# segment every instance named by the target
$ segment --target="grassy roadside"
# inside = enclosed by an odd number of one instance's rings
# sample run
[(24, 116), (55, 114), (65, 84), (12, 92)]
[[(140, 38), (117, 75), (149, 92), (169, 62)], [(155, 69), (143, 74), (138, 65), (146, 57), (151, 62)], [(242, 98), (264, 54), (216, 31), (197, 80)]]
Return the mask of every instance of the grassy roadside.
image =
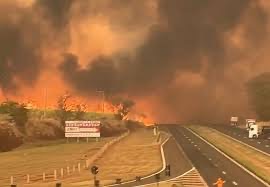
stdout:
[(83, 142), (78, 143), (74, 141), (67, 144), (64, 140), (50, 141), (41, 141), (41, 142), (29, 145), (25, 145), (21, 147), (16, 150), (8, 152), (0, 153), (0, 186), (4, 186), (7, 182), (8, 184), (10, 176), (14, 176), (15, 181), (18, 182), (22, 180), (25, 182), (26, 180), (26, 175), (29, 174), (32, 176), (42, 176), (43, 172), (49, 173), (53, 173), (54, 169), (66, 168), (68, 166), (73, 167), (71, 166), (79, 163), (79, 161), (83, 165), (85, 161), (84, 155), (88, 155), (89, 157), (98, 151), (104, 144), (113, 138), (104, 138), (100, 140), (102, 141), (96, 142), (94, 138), (89, 140), (89, 143)]
[(218, 131), (208, 127), (196, 126), (190, 126), (188, 127), (197, 133), (204, 138), (231, 157), (243, 165), (258, 176), (260, 177), (269, 183), (270, 183), (270, 157), (250, 148), (227, 137), (222, 133)]
[[(102, 185), (112, 183), (114, 183), (116, 178), (120, 178), (124, 181), (135, 179), (136, 176), (145, 176), (155, 172), (162, 168), (162, 160), (160, 152), (160, 143), (156, 143), (157, 137), (153, 135), (153, 130), (143, 129), (143, 128), (133, 132), (127, 137), (118, 143), (112, 146), (95, 164), (99, 167), (99, 171), (98, 178), (101, 182)], [(89, 172), (79, 178), (71, 179), (64, 181), (65, 185), (70, 184), (67, 186), (81, 186), (79, 187), (87, 186), (91, 183), (93, 183), (93, 179)], [(167, 135), (162, 133), (161, 140), (164, 140)]]

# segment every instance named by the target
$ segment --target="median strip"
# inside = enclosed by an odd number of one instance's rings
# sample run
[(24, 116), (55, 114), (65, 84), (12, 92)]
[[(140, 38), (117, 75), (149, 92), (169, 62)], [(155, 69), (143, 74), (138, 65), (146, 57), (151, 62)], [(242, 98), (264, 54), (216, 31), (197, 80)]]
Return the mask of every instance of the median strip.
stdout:
[(190, 126), (191, 131), (192, 130), (208, 141), (219, 149), (238, 162), (243, 165), (249, 170), (253, 172), (253, 173), (267, 182), (270, 183), (270, 175), (269, 177), (270, 169), (270, 157), (255, 150), (250, 148), (247, 146), (242, 144), (227, 137), (222, 133), (214, 129), (206, 127), (198, 126)]

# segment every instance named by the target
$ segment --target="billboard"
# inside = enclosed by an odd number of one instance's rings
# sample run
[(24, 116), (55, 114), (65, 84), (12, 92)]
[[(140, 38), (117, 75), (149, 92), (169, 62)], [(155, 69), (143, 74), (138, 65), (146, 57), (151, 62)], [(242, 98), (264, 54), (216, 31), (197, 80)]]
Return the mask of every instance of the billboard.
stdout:
[(100, 137), (100, 121), (66, 121), (65, 124), (65, 137)]

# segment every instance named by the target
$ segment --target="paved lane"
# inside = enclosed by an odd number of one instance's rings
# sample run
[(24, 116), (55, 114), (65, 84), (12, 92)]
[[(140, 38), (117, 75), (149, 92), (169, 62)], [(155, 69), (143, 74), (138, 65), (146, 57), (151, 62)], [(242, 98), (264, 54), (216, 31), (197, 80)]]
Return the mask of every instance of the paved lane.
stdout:
[(258, 149), (269, 154), (270, 154), (270, 139), (264, 138), (266, 139), (249, 139), (248, 136), (248, 131), (244, 129), (236, 127), (234, 127), (226, 125), (209, 125), (209, 127), (213, 128), (231, 137)]
[(210, 187), (213, 183), (219, 177), (223, 177), (226, 181), (226, 187), (233, 187), (237, 186), (246, 187), (248, 186), (253, 187), (265, 187), (265, 185), (260, 182), (249, 174), (220, 153), (199, 138), (185, 128), (178, 126), (170, 126), (169, 129), (177, 141), (183, 148), (189, 158), (193, 164)]

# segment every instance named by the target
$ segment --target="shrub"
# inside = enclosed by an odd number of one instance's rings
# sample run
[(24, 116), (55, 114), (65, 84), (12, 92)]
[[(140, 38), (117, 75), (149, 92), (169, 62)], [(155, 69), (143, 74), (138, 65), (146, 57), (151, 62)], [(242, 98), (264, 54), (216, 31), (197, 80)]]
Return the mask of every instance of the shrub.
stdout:
[(6, 122), (7, 121), (1, 121), (0, 124), (0, 150), (1, 152), (5, 151), (9, 151), (21, 145), (23, 142), (22, 136), (20, 136), (19, 132), (16, 128), (14, 124)]
[(106, 137), (115, 136), (120, 134), (126, 131), (127, 131), (127, 129), (125, 123), (123, 121), (115, 120), (103, 120), (105, 121), (101, 121), (101, 135), (102, 137)]
[(36, 119), (32, 119), (28, 121), (26, 125), (26, 134), (29, 138), (36, 139), (49, 140), (62, 138), (64, 135), (64, 131), (62, 127), (60, 122), (56, 120), (52, 119), (44, 119), (40, 120)]

